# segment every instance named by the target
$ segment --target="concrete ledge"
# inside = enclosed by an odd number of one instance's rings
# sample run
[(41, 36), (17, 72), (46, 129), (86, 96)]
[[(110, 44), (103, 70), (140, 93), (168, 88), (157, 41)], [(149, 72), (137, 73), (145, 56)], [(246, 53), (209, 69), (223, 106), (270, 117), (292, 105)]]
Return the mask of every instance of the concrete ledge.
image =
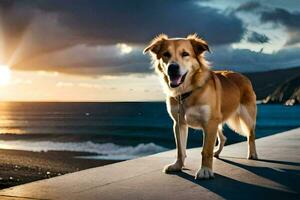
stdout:
[(219, 159), (214, 159), (214, 171), (216, 176), (214, 180), (194, 180), (194, 175), (201, 162), (201, 148), (189, 149), (186, 168), (183, 172), (169, 175), (162, 173), (163, 166), (170, 163), (174, 160), (175, 150), (146, 157), (82, 171), (10, 188), (0, 191), (0, 199), (6, 200), (17, 199), (82, 199), (86, 200), (91, 199), (129, 199), (235, 199), (300, 199), (300, 128), (292, 130), (257, 140), (257, 149), (260, 160), (254, 161), (245, 159), (246, 155), (247, 146), (245, 142), (231, 145), (224, 148)]

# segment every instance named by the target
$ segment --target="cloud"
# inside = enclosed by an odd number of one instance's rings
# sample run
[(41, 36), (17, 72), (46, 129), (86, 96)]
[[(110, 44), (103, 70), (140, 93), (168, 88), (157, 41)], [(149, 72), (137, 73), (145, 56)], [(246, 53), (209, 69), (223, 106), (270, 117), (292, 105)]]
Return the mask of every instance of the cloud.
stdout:
[(8, 0), (2, 0), (0, 3), (0, 34), (3, 45), (5, 47), (4, 56), (6, 57), (10, 57), (13, 53), (17, 47), (20, 42), (21, 42), (22, 36), (25, 32), (27, 28), (30, 24), (30, 22), (33, 16), (32, 12), (28, 12), (29, 8), (23, 9), (20, 7), (16, 7), (14, 6), (15, 4), (13, 0), (12, 1)]
[[(299, 38), (300, 30), (300, 12), (298, 11), (291, 11), (284, 8), (277, 7), (273, 7), (277, 5), (275, 4), (271, 4), (263, 5), (259, 2), (255, 1), (250, 1), (240, 5), (237, 9), (234, 10), (237, 12), (245, 12), (252, 13), (256, 10), (255, 15), (258, 15), (261, 23), (272, 23), (275, 25), (283, 25), (286, 29), (289, 36), (289, 38), (286, 43), (286, 46), (293, 45), (300, 43), (300, 36)], [(287, 2), (288, 6), (289, 2)]]
[(118, 43), (117, 46), (120, 50), (122, 54), (128, 54), (132, 52), (132, 47), (124, 43)]
[(256, 71), (266, 71), (274, 69), (294, 67), (299, 66), (300, 60), (300, 48), (286, 48), (272, 54), (267, 54), (259, 52), (252, 51), (248, 49), (234, 49), (231, 47), (226, 45), (213, 49), (213, 53), (207, 55), (208, 60), (212, 63), (213, 68), (218, 69), (226, 69), (239, 71), (243, 72)]
[(184, 36), (196, 32), (212, 45), (222, 45), (240, 41), (245, 33), (245, 28), (242, 21), (233, 14), (227, 14), (216, 9), (202, 6), (195, 0), (182, 1), (178, 0), (159, 0), (147, 1), (133, 0), (125, 3), (121, 0), (104, 0), (100, 1), (92, 0), (73, 0), (73, 2), (57, 0), (25, 0), (15, 1), (11, 0), (0, 4), (2, 12), (0, 17), (4, 23), (0, 24), (4, 34), (5, 41), (6, 61), (16, 70), (32, 70), (53, 71), (86, 75), (97, 75), (131, 73), (144, 73), (149, 71), (148, 59), (142, 56), (140, 50), (156, 35), (163, 32), (173, 37)]
[(261, 7), (261, 4), (259, 2), (255, 1), (250, 1), (245, 3), (244, 3), (239, 6), (238, 7), (236, 10), (237, 11), (242, 11), (247, 12), (251, 11), (256, 10), (256, 9)]
[(293, 45), (299, 43), (300, 43), (300, 36), (299, 38), (300, 32), (300, 12), (291, 12), (281, 8), (276, 8), (272, 10), (261, 11), (261, 16), (260, 18), (261, 22), (266, 23), (268, 22), (273, 23), (276, 25), (281, 25), (285, 26), (289, 35), (289, 38), (286, 44), (287, 46), (289, 45)]
[(279, 23), (284, 25), (292, 29), (296, 29), (299, 30), (300, 28), (300, 12), (290, 12), (284, 9), (280, 8), (276, 8), (276, 9), (269, 11), (263, 11), (261, 14), (261, 21), (264, 22), (268, 22)]
[(13, 65), (26, 59), (62, 49), (74, 45), (74, 40), (71, 35), (71, 31), (62, 26), (61, 25), (58, 20), (58, 14), (43, 12), (30, 4), (30, 1), (23, 0), (19, 1), (9, 0), (7, 1), (1, 1), (0, 6), (0, 39), (3, 42), (4, 62)]
[(79, 83), (78, 85), (79, 87), (90, 88), (101, 89), (102, 87), (102, 86), (98, 84), (86, 83)]
[[(252, 1), (239, 5), (235, 12), (228, 12), (227, 8), (219, 9), (207, 7), (195, 0), (182, 1), (178, 0), (159, 0), (147, 1), (133, 0), (125, 2), (121, 0), (74, 0), (70, 1), (52, 0), (20, 0), (16, 1), (10, 0), (1, 0), (0, 5), (0, 37), (2, 30), (5, 41), (5, 54), (13, 69), (74, 74), (89, 76), (112, 76), (135, 73), (143, 74), (152, 72), (148, 56), (142, 55), (142, 48), (156, 35), (163, 32), (172, 37), (183, 37), (190, 33), (196, 32), (206, 40), (216, 50), (208, 57), (218, 67), (233, 67), (239, 71), (264, 70), (282, 66), (286, 67), (295, 66), (300, 62), (295, 53), (299, 51), (294, 48), (284, 49), (272, 54), (257, 53), (246, 49), (232, 49), (229, 45), (239, 42), (249, 30), (246, 30), (251, 20), (247, 20), (237, 17), (242, 12), (255, 12), (262, 23), (271, 23), (285, 26), (290, 38), (287, 44), (295, 44), (300, 42), (299, 31), (300, 16), (299, 12), (293, 12), (279, 8), (274, 9), (260, 2)], [(246, 39), (252, 43), (261, 43), (272, 42), (267, 35), (261, 34), (260, 27), (255, 28)]]
[(33, 83), (32, 80), (28, 79), (24, 79), (18, 78), (19, 79), (15, 79), (9, 84), (14, 85), (19, 85), (17, 84), (24, 85), (31, 85)]
[(265, 34), (261, 34), (256, 32), (252, 32), (247, 38), (247, 41), (253, 43), (261, 43), (261, 44), (269, 42), (270, 39)]
[[(57, 51), (29, 59), (14, 67), (20, 70), (31, 70), (42, 69), (49, 72), (53, 71), (58, 72), (72, 74), (92, 76), (117, 75), (135, 73), (147, 73), (152, 71), (150, 64), (150, 59), (146, 56), (142, 54), (142, 47), (136, 46), (130, 46), (131, 50), (130, 52), (126, 49), (130, 47), (124, 43), (120, 49), (120, 44), (112, 45), (106, 45), (90, 46), (82, 44), (68, 48), (63, 50)], [(126, 50), (126, 53), (123, 52)]]
[[(116, 43), (143, 43), (147, 42), (159, 33), (163, 32), (172, 36), (184, 36), (192, 32), (197, 32), (212, 43), (219, 44), (229, 43), (239, 41), (244, 32), (243, 23), (234, 15), (227, 15), (215, 9), (199, 5), (196, 0), (181, 1), (179, 0), (158, 0), (148, 1), (132, 0), (125, 3), (121, 0), (104, 0), (100, 1), (92, 0), (73, 0), (71, 5), (69, 2), (56, 0), (43, 0), (38, 4), (32, 3), (44, 11), (58, 14), (60, 23), (72, 30), (78, 40), (83, 40), (87, 43), (107, 44)], [(222, 38), (213, 32), (219, 32), (224, 30)]]
[(58, 87), (72, 87), (75, 85), (73, 83), (69, 82), (57, 82), (56, 85)]

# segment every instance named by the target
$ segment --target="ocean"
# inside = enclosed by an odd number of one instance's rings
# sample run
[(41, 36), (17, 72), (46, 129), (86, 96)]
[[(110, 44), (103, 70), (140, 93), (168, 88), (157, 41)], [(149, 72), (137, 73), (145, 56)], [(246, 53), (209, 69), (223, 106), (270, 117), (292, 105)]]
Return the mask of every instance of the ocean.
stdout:
[[(12, 149), (32, 151), (69, 151), (88, 152), (94, 154), (88, 158), (99, 159), (124, 160), (152, 154), (175, 148), (174, 138), (172, 131), (172, 122), (167, 113), (165, 103), (163, 102), (129, 102), (119, 103), (115, 102), (103, 103), (57, 103), (35, 102), (13, 102), (9, 103), (0, 103), (0, 148), (5, 149)], [(266, 136), (298, 127), (300, 127), (300, 106), (287, 107), (282, 105), (268, 105), (258, 104), (258, 111), (256, 133), (257, 138)], [(189, 129), (189, 135), (188, 148), (202, 146), (202, 132), (198, 130)], [(224, 132), (228, 139), (226, 144), (230, 144), (246, 140), (246, 138), (242, 137), (225, 127)]]

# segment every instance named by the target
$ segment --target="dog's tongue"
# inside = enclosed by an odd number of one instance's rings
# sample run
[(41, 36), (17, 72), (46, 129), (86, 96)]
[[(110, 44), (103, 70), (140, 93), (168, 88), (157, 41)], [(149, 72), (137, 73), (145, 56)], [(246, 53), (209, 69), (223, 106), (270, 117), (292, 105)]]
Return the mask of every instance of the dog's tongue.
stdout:
[(171, 84), (174, 85), (179, 85), (181, 82), (182, 76), (176, 76), (178, 77), (174, 77), (171, 81)]

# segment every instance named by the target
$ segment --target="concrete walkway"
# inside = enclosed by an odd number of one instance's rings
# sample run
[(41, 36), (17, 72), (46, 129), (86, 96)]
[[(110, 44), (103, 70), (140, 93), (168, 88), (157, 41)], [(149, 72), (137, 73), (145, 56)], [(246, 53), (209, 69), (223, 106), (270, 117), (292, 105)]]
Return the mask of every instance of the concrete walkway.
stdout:
[(189, 149), (186, 168), (183, 172), (170, 175), (162, 173), (163, 166), (173, 161), (175, 153), (174, 151), (170, 151), (142, 158), (96, 168), (86, 170), (49, 179), (10, 188), (0, 191), (0, 199), (6, 200), (17, 199), (53, 199), (74, 200), (78, 199), (86, 200), (93, 199), (97, 200), (116, 199), (132, 200), (137, 199), (185, 199), (189, 200), (196, 199), (241, 199), (245, 200), (250, 199), (300, 199), (300, 128), (292, 130), (257, 140), (257, 147), (260, 160), (254, 161), (245, 159), (247, 146), (245, 142), (232, 145), (225, 147), (219, 159), (214, 159), (215, 180), (194, 180), (194, 174), (199, 166), (201, 158), (200, 156), (201, 148)]

